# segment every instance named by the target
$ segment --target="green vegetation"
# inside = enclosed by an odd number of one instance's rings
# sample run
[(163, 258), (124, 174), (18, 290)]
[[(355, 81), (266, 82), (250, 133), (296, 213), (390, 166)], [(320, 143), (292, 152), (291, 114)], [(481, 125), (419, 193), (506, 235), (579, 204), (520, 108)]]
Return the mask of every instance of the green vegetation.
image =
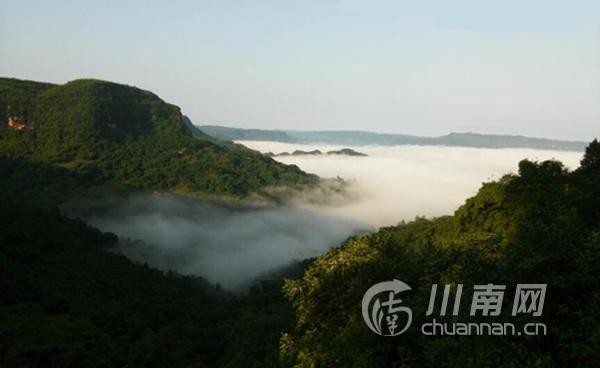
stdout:
[[(292, 266), (264, 278), (244, 295), (234, 296), (200, 278), (162, 272), (141, 264), (136, 264), (115, 252), (116, 236), (93, 229), (79, 221), (67, 219), (58, 210), (39, 208), (31, 198), (11, 199), (2, 196), (0, 250), (0, 367), (56, 367), (183, 366), (252, 367), (299, 366), (314, 367), (439, 366), (454, 367), (595, 366), (600, 358), (600, 315), (597, 292), (600, 282), (600, 145), (595, 141), (588, 147), (580, 169), (568, 173), (559, 162), (521, 162), (519, 174), (486, 184), (453, 215), (431, 220), (422, 219), (381, 230), (371, 235), (354, 238), (316, 260)], [(517, 283), (547, 283), (549, 287), (542, 321), (548, 325), (548, 336), (491, 337), (423, 336), (415, 328), (396, 338), (381, 338), (367, 329), (361, 318), (360, 301), (365, 290), (373, 283), (394, 278), (402, 279), (414, 288), (404, 299), (414, 312), (415, 326), (423, 321), (431, 283), (464, 283), (466, 289), (474, 284), (491, 283), (513, 286)], [(26, 167), (50, 183), (67, 169)], [(284, 290), (292, 305), (281, 294), (283, 276), (288, 278)], [(509, 310), (511, 299), (506, 297), (504, 311)]]
[[(453, 215), (430, 220), (420, 219), (349, 240), (316, 260), (294, 264), (273, 275), (267, 275), (244, 295), (234, 296), (198, 277), (186, 277), (132, 262), (116, 252), (117, 237), (66, 217), (52, 205), (85, 191), (152, 190), (244, 196), (270, 185), (296, 186), (316, 184), (316, 178), (247, 149), (202, 136), (201, 132), (191, 133), (178, 109), (146, 91), (107, 82), (83, 79), (60, 86), (0, 78), (0, 309), (0, 367), (273, 367), (277, 366), (330, 367), (424, 366), (429, 367), (595, 367), (600, 360), (600, 142), (594, 141), (588, 146), (580, 168), (570, 173), (558, 162), (520, 162), (519, 173), (486, 184)], [(415, 326), (422, 322), (432, 283), (494, 284), (548, 283), (548, 291), (542, 321), (548, 325), (548, 336), (491, 337), (423, 336), (415, 328), (396, 338), (382, 338), (370, 332), (361, 319), (360, 302), (365, 290), (375, 282), (398, 278), (414, 287), (404, 302), (414, 310)], [(511, 309), (507, 297), (503, 310)]]
[(142, 264), (136, 264), (114, 252), (117, 236), (93, 229), (81, 222), (65, 218), (56, 210), (35, 208), (26, 203), (4, 199), (0, 208), (0, 221), (3, 225), (0, 234), (0, 304), (0, 366), (5, 367), (190, 367), (238, 367), (275, 367), (278, 361), (277, 344), (281, 330), (290, 328), (293, 321), (293, 311), (281, 293), (282, 277), (299, 277), (307, 263), (293, 264), (273, 275), (265, 275), (246, 295), (233, 296), (197, 277), (184, 277), (171, 272), (162, 272)]
[[(285, 286), (285, 292), (295, 308), (297, 320), (295, 329), (282, 338), (280, 352), (286, 363), (300, 367), (373, 367), (384, 366), (405, 367), (414, 366), (437, 367), (596, 367), (600, 359), (600, 312), (598, 292), (600, 285), (600, 143), (594, 141), (588, 147), (579, 169), (569, 173), (558, 161), (520, 162), (518, 175), (507, 176), (498, 181), (484, 184), (477, 195), (470, 199), (451, 216), (430, 220), (419, 218), (412, 222), (382, 229), (376, 233), (355, 239), (317, 259), (301, 280), (289, 280)], [(548, 327), (548, 336), (488, 336), (470, 337), (422, 335), (418, 327), (424, 320), (432, 283), (445, 284), (464, 283), (467, 290), (476, 284), (505, 284), (511, 296), (517, 283), (548, 283), (543, 316), (534, 322), (543, 321)], [(402, 298), (413, 311), (413, 328), (394, 338), (382, 338), (371, 332), (362, 321), (360, 302), (365, 291), (374, 283), (393, 279), (402, 280), (414, 288)], [(503, 312), (508, 318), (492, 317), (490, 321), (510, 321), (512, 297), (504, 299)], [(512, 317), (514, 322), (532, 322), (524, 317)], [(454, 321), (456, 317), (437, 317), (438, 321)]]
[(290, 156), (313, 155), (321, 155), (322, 153), (320, 150), (316, 149), (314, 150), (309, 151), (299, 150), (295, 150), (291, 153), (287, 152), (282, 152), (276, 155), (268, 153), (267, 155), (272, 156)]
[[(109, 187), (127, 190), (173, 191), (242, 197), (254, 193), (260, 193), (265, 186), (286, 186), (297, 187), (316, 184), (318, 177), (304, 173), (297, 166), (280, 164), (269, 158), (247, 149), (204, 137), (195, 131), (197, 137), (193, 137), (177, 107), (166, 103), (150, 92), (127, 86), (96, 80), (77, 80), (60, 86), (10, 79), (0, 79), (0, 158), (12, 161), (24, 161), (57, 169), (66, 169), (72, 186), (63, 195), (73, 195), (73, 190), (87, 190), (93, 187)], [(13, 186), (17, 187), (22, 183), (14, 181)], [(19, 168), (11, 164), (12, 171)], [(15, 173), (20, 178), (27, 175)]]
[(23, 367), (228, 366), (276, 366), (278, 361), (277, 343), (282, 330), (291, 326), (294, 312), (281, 293), (283, 275), (298, 277), (306, 264), (292, 265), (277, 275), (268, 275), (246, 295), (233, 296), (197, 277), (186, 277), (137, 264), (117, 253), (116, 243), (128, 241), (90, 227), (82, 222), (65, 217), (54, 205), (77, 196), (137, 191), (173, 191), (196, 195), (205, 194), (239, 197), (261, 192), (265, 186), (297, 187), (317, 184), (318, 177), (304, 173), (295, 166), (284, 165), (242, 146), (205, 136), (183, 117), (177, 107), (164, 102), (152, 93), (113, 83), (94, 80), (77, 80), (61, 86), (10, 79), (0, 79), (0, 221), (0, 367)]
[(354, 150), (349, 148), (342, 148), (344, 149), (336, 150), (332, 150), (327, 152), (328, 155), (337, 155), (356, 156), (361, 156), (366, 158), (367, 154), (360, 152)]

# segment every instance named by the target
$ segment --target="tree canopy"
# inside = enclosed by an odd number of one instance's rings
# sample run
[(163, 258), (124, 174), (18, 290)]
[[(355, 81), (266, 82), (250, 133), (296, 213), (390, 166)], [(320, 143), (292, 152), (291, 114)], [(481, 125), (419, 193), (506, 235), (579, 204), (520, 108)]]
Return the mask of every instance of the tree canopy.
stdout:
[[(595, 140), (588, 148), (580, 169), (570, 173), (557, 161), (534, 162), (521, 161), (518, 173), (483, 185), (476, 196), (469, 199), (453, 215), (434, 219), (419, 218), (412, 222), (384, 228), (373, 234), (357, 238), (317, 259), (308, 269), (301, 280), (288, 280), (284, 289), (296, 312), (296, 327), (281, 339), (280, 353), (287, 364), (300, 367), (403, 367), (414, 366), (437, 367), (562, 367), (566, 366), (593, 367), (600, 361), (600, 314), (598, 292), (600, 285), (600, 168), (596, 164), (598, 144)], [(416, 326), (423, 322), (432, 284), (464, 284), (466, 288), (489, 283), (507, 286), (507, 292), (513, 292), (517, 283), (546, 283), (548, 288), (542, 321), (548, 326), (548, 336), (425, 336), (416, 328), (394, 338), (383, 338), (371, 332), (362, 321), (360, 301), (366, 290), (378, 281), (400, 279), (414, 288), (403, 299), (412, 308)], [(512, 299), (505, 298), (503, 309), (510, 312)], [(453, 321), (457, 318), (437, 316), (439, 320)], [(510, 321), (501, 316), (491, 321)]]
[[(55, 85), (10, 79), (0, 79), (0, 159), (11, 161), (26, 161), (35, 165), (64, 169), (72, 176), (73, 189), (88, 189), (92, 187), (110, 186), (124, 190), (174, 191), (243, 197), (253, 193), (261, 193), (265, 187), (274, 186), (298, 187), (317, 184), (318, 178), (303, 172), (297, 166), (281, 164), (256, 152), (235, 145), (221, 144), (206, 136), (193, 137), (179, 108), (163, 101), (153, 93), (128, 86), (97, 80), (77, 80), (61, 85)], [(11, 123), (19, 123), (18, 130)], [(12, 164), (13, 171), (20, 168)], [(64, 195), (73, 195), (72, 191)]]

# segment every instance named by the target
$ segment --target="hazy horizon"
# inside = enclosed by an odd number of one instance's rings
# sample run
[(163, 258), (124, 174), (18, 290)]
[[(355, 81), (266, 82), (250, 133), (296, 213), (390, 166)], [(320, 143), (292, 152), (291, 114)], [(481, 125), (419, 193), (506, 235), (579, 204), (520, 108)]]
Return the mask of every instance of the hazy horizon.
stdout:
[(166, 101), (177, 105), (197, 124), (213, 123), (246, 128), (318, 130), (362, 130), (436, 137), (451, 132), (475, 132), (485, 134), (509, 134), (567, 140), (587, 140), (600, 135), (600, 14), (600, 3), (582, 0), (571, 2), (546, 1), (483, 3), (470, 0), (409, 2), (381, 0), (366, 3), (354, 0), (287, 2), (259, 1), (183, 1), (174, 6), (160, 1), (102, 2), (7, 0), (0, 3), (0, 47), (5, 51), (0, 59), (0, 76), (61, 83), (80, 78), (96, 78), (132, 85), (154, 92)]
[[(445, 133), (428, 135), (412, 134), (399, 131), (383, 131), (373, 130), (368, 128), (346, 129), (341, 128), (337, 129), (320, 129), (280, 128), (269, 128), (245, 127), (244, 126), (232, 124), (223, 124), (212, 122), (197, 123), (193, 122), (196, 127), (202, 130), (202, 126), (219, 126), (228, 128), (239, 129), (275, 131), (279, 131), (284, 132), (288, 131), (307, 132), (364, 132), (380, 134), (403, 135), (422, 137), (435, 138), (454, 133), (465, 134), (479, 134), (486, 135), (509, 136), (516, 136), (532, 138), (546, 139), (560, 141), (568, 141), (589, 142), (600, 137), (600, 133), (595, 136), (591, 136), (585, 139), (575, 139), (557, 138), (541, 136), (537, 136), (509, 133), (483, 133), (479, 131), (448, 131)], [(345, 148), (346, 146), (340, 146), (340, 148)]]

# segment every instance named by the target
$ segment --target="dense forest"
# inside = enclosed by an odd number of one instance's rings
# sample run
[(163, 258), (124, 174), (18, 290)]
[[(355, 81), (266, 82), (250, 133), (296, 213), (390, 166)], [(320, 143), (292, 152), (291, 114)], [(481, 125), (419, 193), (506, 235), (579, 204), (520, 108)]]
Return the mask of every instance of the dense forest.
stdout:
[[(451, 216), (434, 219), (419, 218), (355, 239), (317, 259), (308, 269), (301, 280), (287, 280), (284, 289), (296, 312), (296, 328), (281, 339), (281, 355), (286, 364), (302, 367), (557, 367), (597, 367), (600, 362), (600, 221), (600, 142), (594, 141), (589, 145), (579, 168), (569, 173), (559, 161), (520, 162), (518, 175), (505, 176), (500, 180), (484, 184), (476, 196), (469, 199)], [(541, 320), (548, 325), (548, 336), (424, 336), (418, 328), (393, 338), (377, 336), (367, 328), (361, 317), (361, 297), (373, 283), (399, 278), (413, 287), (411, 293), (404, 295), (405, 303), (411, 306), (416, 324), (423, 321), (428, 304), (431, 284), (464, 284), (465, 288), (488, 283), (504, 285), (513, 292), (516, 283), (547, 284), (548, 290)], [(512, 299), (506, 298), (502, 309), (510, 311)], [(455, 316), (437, 317), (441, 320), (454, 321)], [(509, 321), (501, 315), (495, 321)], [(516, 316), (518, 323), (528, 320)]]
[[(65, 218), (58, 210), (38, 208), (30, 203), (3, 198), (0, 216), (3, 230), (0, 235), (0, 364), (12, 367), (218, 366), (373, 367), (382, 366), (509, 367), (596, 366), (600, 358), (600, 314), (597, 290), (600, 285), (600, 143), (594, 141), (588, 148), (580, 169), (568, 173), (559, 162), (520, 162), (520, 173), (487, 183), (452, 216), (433, 219), (420, 218), (350, 240), (317, 259), (293, 265), (265, 278), (243, 295), (233, 295), (197, 277), (186, 277), (136, 264), (115, 252), (116, 236), (95, 230), (81, 222)], [(376, 281), (398, 278), (414, 286), (407, 301), (415, 311), (426, 309), (430, 283), (498, 283), (514, 287), (515, 282), (547, 283), (549, 288), (542, 320), (549, 325), (548, 336), (504, 337), (422, 336), (417, 329), (391, 339), (378, 336), (369, 331), (360, 317), (360, 301), (365, 290)], [(282, 286), (289, 301), (282, 296)]]
[[(434, 219), (420, 218), (348, 240), (319, 258), (298, 262), (259, 278), (247, 292), (236, 296), (199, 277), (184, 276), (132, 262), (118, 252), (117, 242), (127, 241), (66, 216), (55, 206), (71, 196), (124, 191), (155, 191), (216, 194), (243, 197), (274, 185), (291, 186), (316, 185), (318, 178), (244, 148), (191, 132), (178, 108), (143, 90), (107, 82), (81, 79), (61, 86), (2, 78), (0, 88), (0, 367), (292, 367), (560, 367), (567, 366), (596, 367), (600, 361), (600, 142), (590, 143), (577, 171), (567, 171), (559, 161), (520, 162), (519, 172), (485, 184), (452, 215)], [(431, 284), (487, 284), (546, 283), (549, 287), (542, 319), (548, 326), (548, 336), (423, 336), (417, 329), (393, 338), (377, 336), (362, 321), (360, 303), (365, 291), (374, 283), (397, 278), (414, 287), (404, 300), (414, 311), (417, 324), (427, 306)]]
[(116, 252), (117, 237), (113, 234), (103, 233), (79, 221), (66, 218), (57, 210), (31, 207), (28, 203), (3, 200), (0, 209), (0, 296), (0, 366), (5, 367), (189, 367), (253, 367), (278, 366), (278, 341), (282, 330), (291, 328), (293, 312), (281, 293), (283, 277), (300, 277), (306, 263), (293, 263), (271, 275), (266, 275), (243, 295), (234, 295), (198, 277), (183, 276), (154, 269), (145, 264), (136, 264)]
[(270, 158), (239, 146), (223, 143), (190, 130), (188, 121), (182, 115), (178, 107), (166, 103), (150, 92), (119, 84), (95, 80), (76, 80), (63, 85), (56, 85), (2, 78), (0, 82), (0, 155), (4, 177), (17, 187), (23, 184), (25, 177), (33, 177), (38, 181), (44, 180), (40, 170), (51, 171), (57, 174), (48, 179), (47, 185), (69, 188), (59, 195), (72, 196), (75, 190), (137, 190), (213, 194), (239, 197), (257, 193), (269, 196), (262, 189), (272, 186), (287, 186), (296, 187), (316, 184), (318, 177), (302, 172), (297, 166), (280, 164)]
[(165, 103), (152, 93), (127, 86), (96, 80), (77, 80), (61, 86), (10, 79), (0, 79), (0, 265), (0, 366), (5, 367), (230, 366), (276, 366), (279, 359), (277, 349), (280, 331), (293, 322), (293, 311), (281, 293), (283, 275), (299, 277), (306, 263), (295, 263), (256, 281), (246, 295), (233, 295), (199, 277), (187, 277), (154, 269), (145, 264), (136, 264), (118, 253), (116, 244), (125, 240), (67, 217), (56, 206), (64, 201), (80, 196), (99, 196), (137, 192), (173, 192), (195, 197), (209, 195), (243, 198), (254, 193), (277, 200), (263, 188), (271, 186), (302, 188), (317, 185), (318, 178), (290, 165), (284, 165), (242, 146), (205, 136), (175, 106)]

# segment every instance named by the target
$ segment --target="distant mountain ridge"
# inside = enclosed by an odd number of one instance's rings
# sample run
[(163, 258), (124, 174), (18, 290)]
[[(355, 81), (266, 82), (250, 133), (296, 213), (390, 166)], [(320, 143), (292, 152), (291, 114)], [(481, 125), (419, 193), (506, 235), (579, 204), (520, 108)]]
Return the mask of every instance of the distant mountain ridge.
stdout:
[(582, 141), (567, 141), (528, 137), (516, 135), (503, 135), (468, 133), (452, 133), (437, 137), (423, 137), (410, 135), (378, 133), (366, 131), (307, 131), (251, 129), (235, 128), (211, 125), (197, 126), (203, 132), (216, 138), (228, 140), (254, 140), (271, 141), (287, 143), (314, 144), (318, 143), (327, 144), (354, 145), (434, 145), (481, 148), (526, 148), (571, 151), (583, 151), (588, 144)]
[(299, 156), (310, 155), (314, 156), (331, 155), (338, 155), (347, 156), (364, 157), (368, 156), (367, 154), (353, 150), (349, 148), (343, 148), (339, 150), (332, 150), (324, 152), (317, 149), (309, 151), (299, 150), (295, 150), (292, 152), (281, 152), (277, 154), (270, 152), (264, 154), (271, 157), (282, 156)]

